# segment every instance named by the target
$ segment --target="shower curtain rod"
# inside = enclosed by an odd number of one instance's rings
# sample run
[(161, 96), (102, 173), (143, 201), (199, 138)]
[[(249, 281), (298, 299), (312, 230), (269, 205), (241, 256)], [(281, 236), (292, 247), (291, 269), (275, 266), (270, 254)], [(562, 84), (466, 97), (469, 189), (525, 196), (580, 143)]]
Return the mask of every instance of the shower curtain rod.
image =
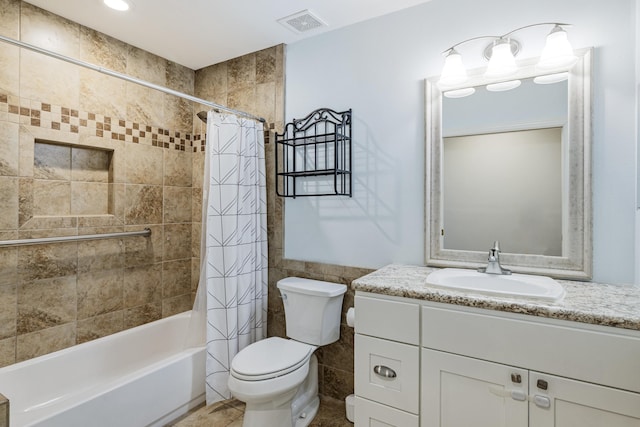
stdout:
[(181, 92), (124, 74), (83, 61), (79, 60), (44, 49), (15, 39), (0, 35), (0, 40), (7, 43), (39, 53), (67, 62), (93, 70), (114, 77), (169, 94), (208, 106), (212, 108), (266, 123), (265, 119), (246, 112), (240, 111)]

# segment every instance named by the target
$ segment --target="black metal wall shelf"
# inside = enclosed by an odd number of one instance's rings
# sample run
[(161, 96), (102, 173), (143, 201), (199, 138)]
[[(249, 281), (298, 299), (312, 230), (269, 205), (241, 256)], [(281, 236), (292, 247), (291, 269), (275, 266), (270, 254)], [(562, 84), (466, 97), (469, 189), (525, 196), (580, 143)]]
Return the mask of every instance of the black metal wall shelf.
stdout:
[(282, 134), (275, 133), (276, 195), (284, 197), (327, 196), (337, 195), (352, 196), (351, 125), (351, 109), (339, 113), (325, 107), (314, 111), (302, 119), (295, 119), (286, 124)]

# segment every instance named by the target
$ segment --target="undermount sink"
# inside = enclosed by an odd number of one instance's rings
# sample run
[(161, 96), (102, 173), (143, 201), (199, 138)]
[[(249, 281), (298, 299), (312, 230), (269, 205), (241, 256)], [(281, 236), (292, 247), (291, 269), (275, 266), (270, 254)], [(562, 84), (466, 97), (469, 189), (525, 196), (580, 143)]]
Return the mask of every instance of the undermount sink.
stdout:
[(426, 280), (428, 286), (457, 291), (465, 291), (487, 295), (514, 298), (536, 299), (551, 302), (559, 302), (564, 298), (565, 292), (564, 288), (553, 279), (548, 277), (519, 274), (503, 275), (489, 274), (467, 269), (445, 268), (429, 274)]

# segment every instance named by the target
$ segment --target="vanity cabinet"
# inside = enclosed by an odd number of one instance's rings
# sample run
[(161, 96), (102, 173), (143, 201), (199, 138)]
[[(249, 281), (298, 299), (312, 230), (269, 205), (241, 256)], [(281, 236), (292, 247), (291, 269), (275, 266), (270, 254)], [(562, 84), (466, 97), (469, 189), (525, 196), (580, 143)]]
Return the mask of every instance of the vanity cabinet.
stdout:
[(640, 427), (640, 394), (536, 372), (438, 351), (425, 349), (422, 353), (422, 426), (459, 427), (463, 426), (486, 427)]
[[(600, 326), (405, 298), (391, 297), (358, 291), (356, 295), (355, 382), (356, 404), (355, 412), (356, 426), (380, 425), (434, 427), (552, 427), (640, 427), (640, 331)], [(377, 374), (389, 372), (377, 366), (391, 369), (396, 375), (392, 378), (384, 378)]]

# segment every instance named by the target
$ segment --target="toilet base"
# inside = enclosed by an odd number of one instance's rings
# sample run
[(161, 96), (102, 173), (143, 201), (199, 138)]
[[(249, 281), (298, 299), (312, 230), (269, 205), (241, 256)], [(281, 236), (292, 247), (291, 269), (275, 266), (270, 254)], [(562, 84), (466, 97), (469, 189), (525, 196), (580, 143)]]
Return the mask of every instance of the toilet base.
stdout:
[(315, 416), (318, 410), (319, 405), (318, 388), (318, 367), (317, 358), (314, 353), (310, 359), (309, 372), (304, 382), (300, 385), (294, 398), (291, 404), (292, 418), (292, 427), (304, 427), (308, 426)]
[(300, 413), (294, 423), (294, 427), (307, 427), (311, 422), (317, 413), (319, 408), (319, 398), (317, 395), (312, 401), (308, 403), (306, 407)]
[(316, 357), (314, 353), (309, 360), (309, 371), (307, 376), (304, 381), (296, 390), (292, 390), (292, 394), (280, 396), (276, 401), (257, 403), (246, 402), (245, 412), (243, 422), (243, 427), (282, 427), (286, 426), (297, 427), (307, 427), (311, 422), (317, 413), (319, 407), (318, 386), (318, 365)]

